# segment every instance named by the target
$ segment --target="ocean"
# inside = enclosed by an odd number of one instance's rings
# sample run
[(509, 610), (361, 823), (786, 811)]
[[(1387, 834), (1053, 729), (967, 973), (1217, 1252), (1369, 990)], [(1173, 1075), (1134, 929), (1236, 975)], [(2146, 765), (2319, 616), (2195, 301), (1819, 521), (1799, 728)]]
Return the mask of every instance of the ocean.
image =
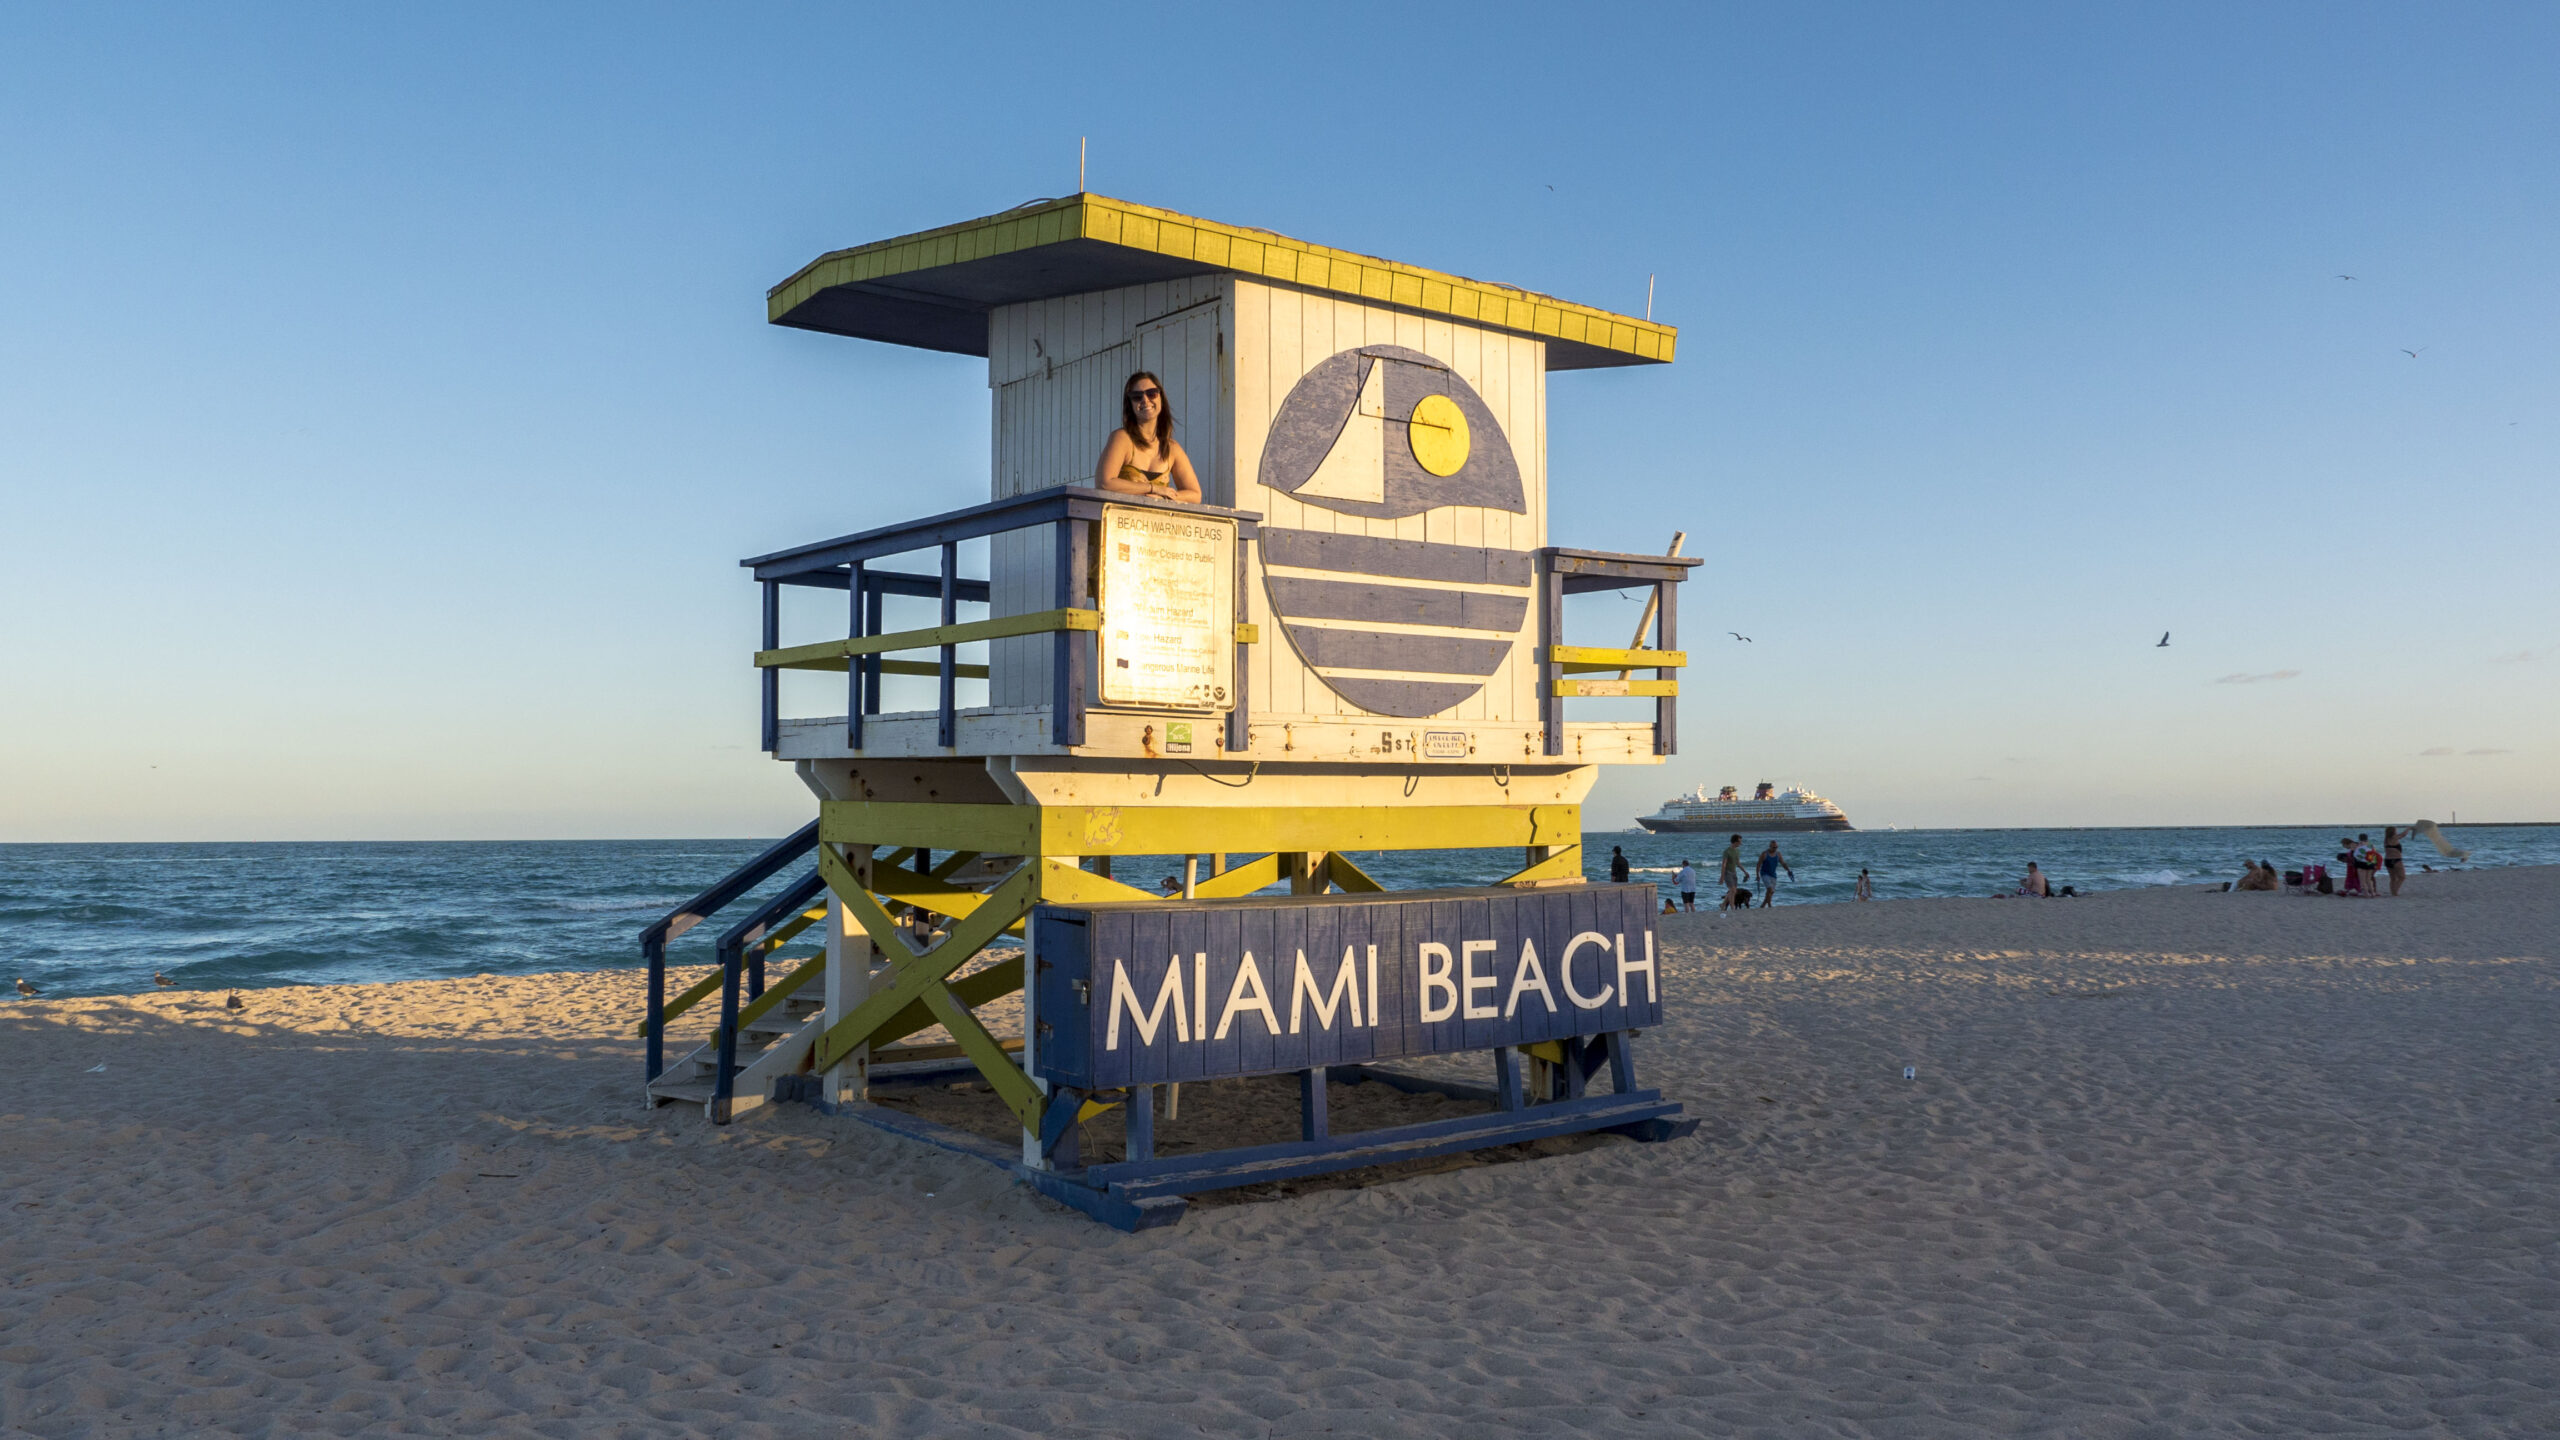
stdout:
[[(0, 978), (24, 977), (49, 998), (151, 991), (156, 970), (194, 991), (636, 966), (638, 930), (762, 849), (767, 840), (641, 841), (0, 845)], [(1989, 894), (2012, 889), (2030, 859), (2060, 884), (2088, 891), (2212, 883), (2237, 877), (2246, 857), (2290, 867), (2330, 857), (2341, 834), (2380, 833), (2379, 822), (2349, 827), (1911, 830), (1754, 837), (1747, 854), (1776, 837), (1796, 876), (1779, 893), (1779, 905), (1847, 901), (1864, 866), (1882, 899)], [(1666, 891), (1682, 858), (1698, 861), (1710, 889), (1721, 837), (1592, 832), (1586, 836), (1587, 874), (1605, 880), (1611, 846), (1623, 846), (1638, 877)], [(1391, 888), (1483, 884), (1519, 868), (1518, 850), (1352, 857)], [(2560, 863), (2560, 826), (2462, 826), (2447, 832), (2478, 867)], [(1167, 857), (1119, 860), (1117, 877), (1145, 888), (1179, 868)], [(718, 922), (697, 928), (670, 955), (679, 966), (707, 965)], [(2409, 865), (2454, 863), (2413, 841)]]

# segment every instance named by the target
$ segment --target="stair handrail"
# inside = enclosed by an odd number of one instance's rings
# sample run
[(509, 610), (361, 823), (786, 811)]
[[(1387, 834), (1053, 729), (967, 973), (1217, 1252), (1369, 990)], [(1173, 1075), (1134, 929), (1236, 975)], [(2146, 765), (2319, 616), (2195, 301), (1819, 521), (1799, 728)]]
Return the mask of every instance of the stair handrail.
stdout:
[(664, 1071), (664, 1029), (666, 1021), (666, 945), (767, 880), (777, 872), (815, 850), (820, 823), (814, 820), (772, 846), (640, 931), (639, 944), (649, 971), (647, 1011), (644, 1019), (646, 1047), (646, 1080), (653, 1083)]
[[(813, 868), (722, 934), (717, 946), (722, 992), (721, 1016), (715, 1035), (714, 1089), (708, 1113), (714, 1124), (728, 1124), (731, 1114), (740, 1027), (740, 980), (748, 965), (745, 951), (774, 927), (808, 905), (826, 886), (819, 870)], [(759, 947), (753, 957), (749, 1000), (761, 995), (764, 987), (765, 951)]]

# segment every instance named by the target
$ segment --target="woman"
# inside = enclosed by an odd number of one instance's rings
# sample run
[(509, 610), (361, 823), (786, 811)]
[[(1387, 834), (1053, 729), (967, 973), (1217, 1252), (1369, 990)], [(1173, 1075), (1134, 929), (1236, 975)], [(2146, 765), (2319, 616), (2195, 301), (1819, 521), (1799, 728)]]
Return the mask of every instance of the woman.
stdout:
[(1187, 503), (1199, 504), (1203, 495), (1189, 456), (1173, 438), (1175, 421), (1159, 379), (1149, 371), (1133, 373), (1124, 386), (1122, 423), (1110, 436), (1094, 472), (1096, 489), (1119, 494), (1146, 495)]
[(2384, 864), (2390, 878), (2389, 892), (2392, 897), (2398, 897), (2405, 880), (2404, 834), (2392, 826), (2386, 826), (2382, 848)]

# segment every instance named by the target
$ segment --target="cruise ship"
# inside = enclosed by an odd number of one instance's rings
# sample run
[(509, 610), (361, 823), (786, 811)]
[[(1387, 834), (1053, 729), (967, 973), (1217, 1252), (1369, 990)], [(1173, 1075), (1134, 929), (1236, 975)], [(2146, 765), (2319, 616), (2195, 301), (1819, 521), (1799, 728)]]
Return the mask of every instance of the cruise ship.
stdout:
[(1797, 786), (1778, 793), (1770, 782), (1761, 782), (1750, 800), (1739, 797), (1735, 786), (1725, 786), (1714, 798), (1708, 798), (1703, 785), (1691, 794), (1666, 800), (1658, 814), (1640, 817), (1637, 823), (1656, 833), (1722, 832), (1743, 834), (1820, 831), (1846, 831), (1855, 829), (1839, 806), (1812, 791)]

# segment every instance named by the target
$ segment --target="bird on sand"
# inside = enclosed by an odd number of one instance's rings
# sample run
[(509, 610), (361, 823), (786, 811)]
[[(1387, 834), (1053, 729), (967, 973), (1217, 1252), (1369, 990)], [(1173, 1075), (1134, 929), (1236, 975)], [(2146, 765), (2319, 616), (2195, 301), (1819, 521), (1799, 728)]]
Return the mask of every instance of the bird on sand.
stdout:
[(23, 998), (32, 998), (38, 995), (38, 989), (21, 976), (15, 980), (15, 987), (18, 994)]
[(227, 996), (225, 1003), (225, 1008), (232, 1011), (240, 1011), (245, 1009), (245, 1005), (238, 993), (233, 993)]
[(2420, 347), (2414, 350), (2404, 348), (2400, 351), (2414, 360), (2424, 349), (2432, 347)]
[(155, 972), (153, 979), (156, 986), (165, 987), (174, 987), (177, 982), (163, 972)]
[(2165, 632), (2154, 648), (2167, 648), (2170, 643), (2170, 636), (2169, 632)]
[(1744, 643), (1753, 643), (1751, 637), (1744, 636), (1736, 632), (1727, 632), (1734, 637), (1737, 641)]

